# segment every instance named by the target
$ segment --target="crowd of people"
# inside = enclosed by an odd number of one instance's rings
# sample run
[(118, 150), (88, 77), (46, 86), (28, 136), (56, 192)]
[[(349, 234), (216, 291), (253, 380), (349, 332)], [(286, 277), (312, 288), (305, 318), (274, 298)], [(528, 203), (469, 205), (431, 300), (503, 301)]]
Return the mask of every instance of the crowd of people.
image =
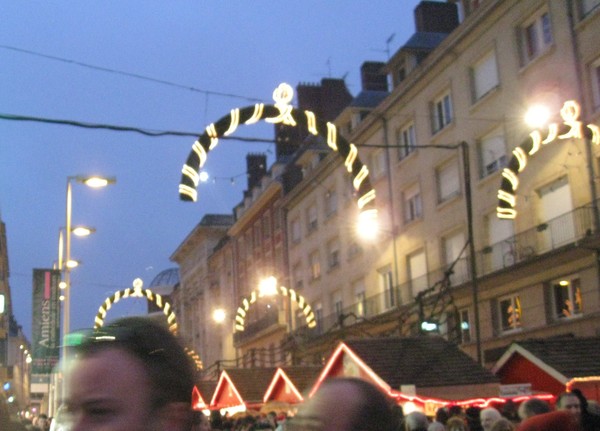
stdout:
[(102, 329), (79, 334), (77, 344), (69, 346), (71, 360), (62, 365), (66, 386), (64, 402), (51, 425), (46, 415), (40, 415), (34, 423), (4, 422), (0, 413), (0, 431), (249, 431), (260, 430), (285, 431), (555, 431), (600, 431), (600, 407), (595, 403), (589, 402), (578, 389), (561, 394), (553, 406), (538, 398), (531, 398), (518, 406), (508, 401), (501, 409), (453, 406), (439, 409), (433, 418), (417, 411), (404, 414), (402, 409), (375, 386), (362, 379), (345, 377), (327, 379), (315, 394), (303, 403), (293, 417), (273, 412), (257, 416), (251, 415), (235, 418), (222, 417), (217, 411), (209, 416), (191, 409), (191, 396), (196, 377), (193, 366), (178, 339), (162, 324), (147, 318), (131, 317), (118, 320)]

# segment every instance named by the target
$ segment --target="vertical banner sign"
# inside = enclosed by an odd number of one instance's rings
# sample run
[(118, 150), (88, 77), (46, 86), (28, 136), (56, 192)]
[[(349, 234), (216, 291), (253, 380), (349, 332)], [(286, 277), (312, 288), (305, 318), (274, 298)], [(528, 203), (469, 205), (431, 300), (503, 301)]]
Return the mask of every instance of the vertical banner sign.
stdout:
[(33, 269), (33, 286), (32, 353), (32, 374), (51, 374), (53, 367), (57, 364), (59, 357), (60, 319), (60, 308), (58, 288), (60, 280), (60, 271), (48, 269)]

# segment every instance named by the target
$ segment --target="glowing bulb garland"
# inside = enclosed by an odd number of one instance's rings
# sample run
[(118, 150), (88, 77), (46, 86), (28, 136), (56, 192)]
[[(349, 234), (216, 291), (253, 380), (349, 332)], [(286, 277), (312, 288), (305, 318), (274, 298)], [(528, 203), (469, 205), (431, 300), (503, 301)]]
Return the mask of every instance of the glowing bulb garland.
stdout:
[(204, 133), (194, 142), (192, 149), (183, 167), (179, 190), (180, 199), (186, 201), (197, 201), (197, 190), (200, 171), (206, 162), (208, 152), (218, 145), (219, 137), (231, 135), (242, 124), (250, 125), (262, 120), (269, 123), (305, 128), (310, 134), (325, 136), (328, 147), (337, 152), (344, 158), (344, 165), (353, 178), (353, 184), (358, 196), (357, 204), (360, 211), (368, 211), (376, 215), (377, 211), (375, 207), (375, 191), (370, 183), (368, 168), (359, 160), (357, 147), (338, 135), (336, 126), (332, 123), (317, 119), (314, 113), (307, 111), (299, 112), (290, 103), (293, 97), (293, 89), (289, 84), (281, 83), (273, 93), (274, 105), (257, 104), (253, 106), (235, 109), (218, 121), (207, 126)]
[[(311, 307), (302, 295), (298, 294), (295, 290), (287, 288), (283, 286), (277, 286), (273, 293), (288, 297), (298, 305), (306, 319), (307, 326), (310, 328), (316, 327), (316, 322), (314, 313)], [(267, 295), (264, 290), (258, 288), (251, 292), (250, 297), (242, 299), (242, 305), (238, 308), (235, 320), (235, 329), (240, 332), (245, 330), (245, 317), (251, 305), (252, 305), (260, 298)]]
[(597, 125), (589, 124), (584, 128), (582, 122), (578, 120), (580, 113), (580, 107), (577, 102), (570, 100), (565, 102), (560, 112), (564, 124), (559, 128), (559, 124), (553, 123), (548, 126), (547, 134), (544, 138), (540, 130), (533, 130), (525, 142), (513, 150), (513, 155), (507, 166), (502, 172), (503, 180), (497, 194), (499, 201), (497, 209), (497, 217), (503, 219), (513, 219), (517, 216), (516, 205), (516, 192), (519, 186), (518, 173), (522, 172), (527, 165), (528, 157), (537, 153), (543, 146), (558, 140), (588, 138), (595, 145), (600, 144), (600, 129)]

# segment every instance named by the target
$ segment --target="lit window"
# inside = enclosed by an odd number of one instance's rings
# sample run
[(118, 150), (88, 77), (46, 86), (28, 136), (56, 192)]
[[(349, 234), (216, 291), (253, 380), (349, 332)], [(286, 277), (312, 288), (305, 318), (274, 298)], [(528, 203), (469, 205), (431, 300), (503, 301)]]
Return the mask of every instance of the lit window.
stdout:
[(437, 169), (436, 170), (436, 177), (438, 197), (438, 202), (441, 203), (447, 201), (460, 193), (460, 186), (458, 165), (456, 160), (452, 160), (451, 162), (445, 164)]
[(433, 133), (436, 133), (451, 123), (453, 118), (452, 103), (450, 94), (447, 93), (433, 101), (431, 111)]
[(501, 169), (505, 166), (507, 161), (506, 152), (506, 146), (503, 133), (500, 129), (496, 129), (481, 139), (478, 146), (480, 159), (480, 177), (483, 178)]
[(469, 313), (468, 309), (459, 310), (460, 324), (461, 343), (467, 343), (471, 342), (471, 326), (469, 317)]
[(502, 331), (509, 331), (521, 328), (521, 318), (522, 314), (521, 301), (518, 295), (501, 298), (499, 302), (500, 323)]
[(498, 74), (495, 51), (492, 51), (488, 53), (473, 66), (471, 71), (472, 73), (473, 99), (474, 102), (480, 99), (485, 95), (498, 86), (499, 82)]
[(583, 305), (581, 291), (580, 281), (577, 277), (572, 279), (567, 278), (552, 282), (552, 292), (553, 296), (555, 319), (570, 318), (582, 314), (583, 310)]
[(522, 64), (525, 65), (542, 54), (553, 42), (553, 38), (549, 12), (544, 11), (534, 16), (524, 23), (519, 29), (520, 44), (522, 57)]
[(419, 184), (414, 184), (403, 192), (403, 200), (404, 218), (405, 224), (419, 218), (422, 216), (422, 205), (420, 189)]
[(309, 257), (310, 268), (311, 272), (311, 278), (314, 280), (320, 278), (321, 274), (321, 269), (319, 253), (318, 251), (314, 251), (316, 252), (311, 253)]
[(415, 132), (414, 123), (411, 122), (400, 130), (397, 136), (398, 154), (398, 159), (401, 160), (405, 158), (416, 150), (417, 145)]

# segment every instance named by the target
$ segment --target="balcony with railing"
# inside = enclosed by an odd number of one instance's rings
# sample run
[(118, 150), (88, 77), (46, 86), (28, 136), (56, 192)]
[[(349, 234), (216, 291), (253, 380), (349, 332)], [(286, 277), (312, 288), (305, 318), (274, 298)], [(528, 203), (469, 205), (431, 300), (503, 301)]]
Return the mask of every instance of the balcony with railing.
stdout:
[(234, 333), (234, 344), (237, 345), (249, 341), (259, 334), (276, 325), (284, 325), (280, 318), (280, 311), (278, 307), (273, 305), (265, 311), (263, 315), (257, 319), (250, 322), (245, 325), (244, 331), (239, 331)]
[[(525, 261), (590, 237), (594, 234), (594, 211), (592, 205), (586, 205), (501, 241), (486, 247), (476, 253), (476, 265), (478, 277), (500, 271)], [(461, 258), (452, 264), (432, 271), (423, 276), (397, 286), (393, 290), (364, 298), (338, 312), (317, 318), (317, 327), (310, 329), (305, 326), (300, 326), (295, 329), (294, 334), (310, 340), (361, 322), (368, 321), (394, 311), (404, 313), (417, 312), (418, 308), (416, 303), (399, 305), (400, 292), (410, 291), (414, 298), (425, 289), (430, 290), (432, 295), (438, 294), (441, 286), (456, 287), (471, 280), (467, 258)]]

